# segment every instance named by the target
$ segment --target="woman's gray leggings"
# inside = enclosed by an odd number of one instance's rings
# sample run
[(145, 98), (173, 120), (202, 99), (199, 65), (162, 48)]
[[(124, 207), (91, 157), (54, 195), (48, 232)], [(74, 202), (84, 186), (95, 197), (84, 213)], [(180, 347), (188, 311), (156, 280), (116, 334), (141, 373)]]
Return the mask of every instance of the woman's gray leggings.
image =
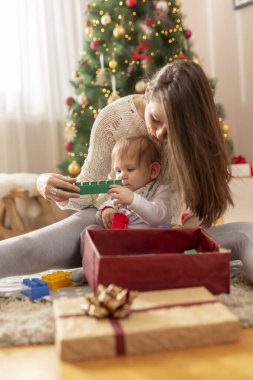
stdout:
[[(80, 233), (87, 226), (95, 224), (96, 208), (88, 208), (58, 222), (38, 230), (12, 238), (0, 241), (0, 278), (9, 276), (35, 273), (54, 268), (68, 268), (81, 266), (80, 241)], [(231, 257), (232, 260), (240, 259), (249, 278), (253, 283), (253, 223), (247, 222), (235, 222), (213, 227), (207, 230), (210, 235), (224, 247), (231, 249), (232, 254)]]

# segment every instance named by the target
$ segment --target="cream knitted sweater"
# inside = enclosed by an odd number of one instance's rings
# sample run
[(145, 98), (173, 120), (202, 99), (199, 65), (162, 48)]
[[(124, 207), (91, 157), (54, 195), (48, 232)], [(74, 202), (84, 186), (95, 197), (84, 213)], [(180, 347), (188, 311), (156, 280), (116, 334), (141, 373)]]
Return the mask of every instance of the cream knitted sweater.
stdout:
[[(117, 140), (124, 136), (135, 134), (147, 135), (148, 133), (144, 120), (139, 116), (132, 98), (136, 95), (129, 95), (114, 102), (102, 109), (95, 121), (91, 132), (89, 149), (87, 157), (77, 178), (79, 182), (89, 181), (106, 180), (110, 172), (111, 166), (111, 155), (112, 149)], [(57, 203), (63, 209), (68, 208), (78, 210), (91, 206), (99, 207), (106, 199), (104, 196), (86, 195), (79, 198), (70, 198), (67, 204)], [(162, 170), (159, 179), (160, 183), (170, 185), (170, 180), (168, 160), (169, 158), (167, 142), (160, 143), (162, 158), (161, 166)], [(171, 223), (177, 223), (180, 213), (178, 198), (177, 194), (172, 190), (172, 186), (170, 186), (171, 191), (167, 194), (170, 200), (169, 215), (169, 219), (171, 219)]]

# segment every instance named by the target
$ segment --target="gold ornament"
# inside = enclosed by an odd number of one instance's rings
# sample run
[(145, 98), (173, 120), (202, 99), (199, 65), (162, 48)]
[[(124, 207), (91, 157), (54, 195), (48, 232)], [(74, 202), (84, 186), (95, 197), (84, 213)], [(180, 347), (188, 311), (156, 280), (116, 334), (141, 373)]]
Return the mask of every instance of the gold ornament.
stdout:
[(81, 93), (78, 98), (78, 103), (81, 105), (85, 105), (86, 107), (89, 103), (89, 101), (87, 97), (84, 93)]
[(101, 24), (105, 26), (111, 23), (111, 16), (107, 13), (105, 13), (101, 18)]
[(80, 72), (78, 71), (74, 72), (73, 71), (72, 75), (75, 79), (76, 78), (80, 77)]
[(118, 38), (122, 37), (125, 33), (126, 32), (124, 27), (122, 25), (118, 25), (118, 26), (114, 28), (113, 32), (113, 36), (116, 38)]
[(77, 161), (73, 160), (68, 166), (68, 171), (72, 176), (76, 176), (80, 173), (81, 169), (80, 165)]
[(109, 66), (112, 70), (117, 68), (118, 64), (118, 62), (114, 59), (113, 59), (109, 62)]
[(225, 123), (224, 123), (221, 125), (224, 138), (225, 138), (227, 137), (229, 133), (231, 128), (230, 128), (229, 124)]
[(117, 92), (113, 92), (109, 97), (107, 103), (110, 104), (121, 97), (119, 95)]
[(137, 93), (145, 93), (146, 87), (147, 89), (147, 83), (143, 80), (138, 81), (135, 85), (135, 89)]
[(181, 7), (181, 1), (180, 0), (176, 0), (175, 3), (176, 7), (179, 8)]

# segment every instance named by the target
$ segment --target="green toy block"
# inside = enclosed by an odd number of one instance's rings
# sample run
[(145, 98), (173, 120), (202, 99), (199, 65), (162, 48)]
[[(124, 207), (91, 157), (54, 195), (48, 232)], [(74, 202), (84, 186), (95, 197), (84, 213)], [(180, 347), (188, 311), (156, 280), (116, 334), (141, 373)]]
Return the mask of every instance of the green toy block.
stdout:
[(197, 250), (193, 249), (188, 249), (190, 250), (185, 250), (184, 253), (187, 254), (193, 254), (197, 253)]
[[(80, 188), (80, 192), (79, 193), (80, 195), (97, 194), (106, 193), (108, 190), (110, 185), (116, 184), (117, 185), (122, 185), (122, 181), (120, 180), (106, 180), (102, 181), (82, 182), (77, 182), (74, 184)], [(62, 191), (74, 192), (74, 191), (59, 187), (59, 189), (64, 190)]]

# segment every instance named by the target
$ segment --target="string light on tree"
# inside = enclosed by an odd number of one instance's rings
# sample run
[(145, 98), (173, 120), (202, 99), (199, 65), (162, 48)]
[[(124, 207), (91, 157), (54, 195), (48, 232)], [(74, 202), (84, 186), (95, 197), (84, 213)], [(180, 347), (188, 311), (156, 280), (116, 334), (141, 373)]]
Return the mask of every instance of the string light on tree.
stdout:
[(224, 122), (221, 124), (221, 126), (224, 138), (228, 138), (227, 137), (229, 133), (231, 128), (230, 127), (228, 123)]

